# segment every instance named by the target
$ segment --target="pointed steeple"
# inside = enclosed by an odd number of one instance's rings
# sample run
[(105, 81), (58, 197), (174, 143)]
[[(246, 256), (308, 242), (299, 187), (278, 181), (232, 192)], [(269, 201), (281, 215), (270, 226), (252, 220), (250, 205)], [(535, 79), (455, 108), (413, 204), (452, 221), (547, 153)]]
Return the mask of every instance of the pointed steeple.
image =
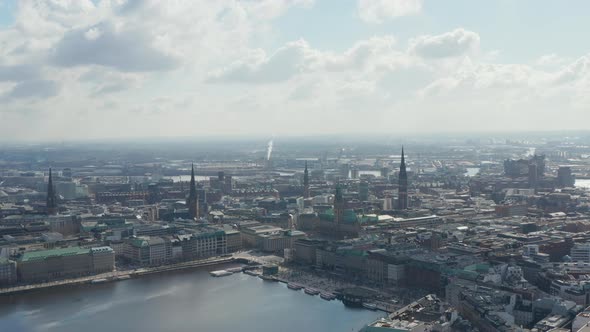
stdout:
[(398, 210), (404, 210), (408, 209), (408, 180), (405, 160), (404, 147), (402, 146), (401, 158), (399, 174), (398, 183)]
[(198, 200), (198, 196), (196, 188), (196, 184), (194, 170), (194, 164), (192, 164), (191, 167), (191, 177), (190, 182), (189, 195), (187, 199), (187, 203), (189, 212), (189, 217), (192, 219), (198, 218), (199, 216)]
[(191, 195), (196, 192), (196, 185), (194, 171), (194, 164), (191, 164), (191, 173), (190, 186), (189, 190)]
[(340, 224), (342, 222), (342, 218), (344, 209), (344, 200), (341, 187), (339, 183), (336, 187), (336, 190), (334, 200), (334, 214), (335, 222), (336, 224)]
[(308, 165), (306, 160), (305, 164), (304, 177), (303, 181), (304, 187), (304, 197), (307, 198), (310, 196), (309, 189), (309, 178)]
[(339, 203), (343, 202), (343, 198), (341, 186), (339, 185), (337, 185), (336, 188), (335, 199), (335, 203)]
[(405, 172), (406, 170), (405, 157), (403, 144), (402, 146), (401, 156), (400, 171), (404, 170), (403, 171)]
[(53, 169), (49, 168), (49, 174), (47, 192), (46, 204), (46, 208), (47, 214), (52, 215), (58, 214), (57, 213), (57, 199), (55, 191), (55, 188), (53, 184), (52, 175), (52, 170)]

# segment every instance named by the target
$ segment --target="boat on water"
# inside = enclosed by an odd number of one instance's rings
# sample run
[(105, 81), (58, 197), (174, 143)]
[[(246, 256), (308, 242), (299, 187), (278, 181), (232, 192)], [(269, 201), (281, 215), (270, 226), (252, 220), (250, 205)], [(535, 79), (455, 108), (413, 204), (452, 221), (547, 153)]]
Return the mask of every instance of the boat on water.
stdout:
[(258, 276), (259, 274), (258, 272), (251, 270), (245, 270), (244, 273), (252, 276)]
[(100, 279), (95, 279), (91, 280), (91, 284), (95, 284), (104, 283), (108, 281), (109, 280), (102, 278), (98, 278)]
[(227, 276), (232, 274), (233, 273), (226, 270), (217, 270), (219, 271), (214, 271), (210, 272), (210, 275), (216, 277), (220, 277)]
[(377, 305), (373, 303), (364, 302), (362, 305), (364, 308), (371, 310), (377, 310)]
[(242, 267), (237, 267), (233, 268), (229, 268), (225, 270), (232, 273), (238, 273), (243, 271)]
[(304, 291), (306, 294), (314, 296), (319, 294), (320, 292), (321, 291), (311, 288), (305, 288)]
[(261, 275), (263, 274), (259, 275), (259, 278), (263, 279), (265, 281), (272, 281), (276, 282), (279, 280), (275, 277), (273, 276)]
[(295, 283), (288, 283), (287, 286), (289, 289), (296, 290), (300, 290), (304, 287), (303, 286)]
[(122, 275), (120, 276), (119, 276), (115, 279), (119, 281), (130, 279), (130, 276), (128, 275)]
[(321, 291), (320, 296), (322, 299), (330, 301), (336, 299), (336, 296), (334, 294), (326, 292), (322, 292)]

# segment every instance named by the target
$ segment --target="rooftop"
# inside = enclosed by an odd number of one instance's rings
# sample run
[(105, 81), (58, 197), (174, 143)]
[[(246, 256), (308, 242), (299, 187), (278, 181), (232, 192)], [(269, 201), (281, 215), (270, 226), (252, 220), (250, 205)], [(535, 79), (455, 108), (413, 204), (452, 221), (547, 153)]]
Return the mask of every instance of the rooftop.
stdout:
[(24, 253), (20, 260), (22, 262), (27, 262), (31, 261), (44, 260), (51, 257), (66, 256), (70, 256), (87, 254), (89, 253), (89, 249), (77, 247), (68, 247), (66, 248), (61, 248), (48, 250), (34, 251)]

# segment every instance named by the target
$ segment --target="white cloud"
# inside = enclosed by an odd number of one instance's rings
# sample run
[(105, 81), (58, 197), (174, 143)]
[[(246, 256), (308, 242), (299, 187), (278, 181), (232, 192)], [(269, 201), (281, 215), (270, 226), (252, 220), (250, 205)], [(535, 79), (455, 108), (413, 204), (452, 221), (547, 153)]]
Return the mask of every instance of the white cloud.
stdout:
[(590, 79), (590, 55), (586, 55), (579, 58), (563, 67), (552, 76), (551, 81), (556, 84), (574, 83), (579, 80), (584, 79)]
[(417, 37), (410, 42), (410, 52), (426, 58), (443, 58), (459, 56), (479, 50), (480, 38), (477, 33), (459, 28), (449, 32), (438, 35), (428, 35)]
[(84, 33), (84, 37), (88, 40), (93, 41), (97, 39), (102, 35), (102, 31), (98, 27), (94, 27), (89, 29)]
[[(391, 131), (391, 125), (404, 118), (404, 130), (437, 130), (442, 123), (449, 123), (448, 130), (461, 130), (464, 124), (475, 130), (504, 128), (505, 118), (525, 121), (540, 114), (538, 127), (550, 128), (555, 122), (547, 116), (558, 107), (563, 114), (577, 115), (581, 123), (589, 120), (590, 54), (571, 61), (554, 54), (526, 63), (501, 62), (511, 50), (488, 51), (477, 32), (459, 29), (443, 33), (399, 39), (392, 36), (369, 33), (355, 41), (344, 39), (324, 44), (317, 36), (286, 41), (282, 33), (290, 28), (276, 23), (293, 7), (312, 9), (313, 0), (169, 0), (21, 0), (13, 27), (0, 28), (0, 97), (4, 103), (1, 111), (0, 132), (15, 137), (61, 137), (66, 133), (72, 137), (141, 136), (154, 132), (163, 135), (194, 133), (195, 122), (205, 134), (256, 133), (289, 124), (285, 131), (292, 133)], [(422, 2), (384, 1), (358, 2), (359, 15), (366, 21), (376, 23), (421, 12)], [(124, 125), (136, 120), (141, 114), (141, 125), (130, 129)], [(223, 129), (217, 123), (219, 118), (225, 118)], [(78, 130), (76, 123), (90, 124)], [(40, 132), (36, 123), (45, 124)]]
[(30, 81), (25, 81), (17, 84), (13, 87), (0, 98), (5, 100), (28, 99), (44, 99), (56, 96), (60, 88), (59, 84), (57, 82), (49, 80), (32, 80)]
[(68, 32), (55, 46), (55, 50), (52, 55), (54, 64), (65, 67), (85, 65), (98, 65), (115, 68), (121, 71), (146, 71), (169, 70), (173, 69), (179, 65), (179, 61), (175, 55), (166, 53), (154, 47), (154, 39), (142, 30), (123, 26), (117, 27), (109, 22), (105, 22), (87, 29), (79, 29)]
[(0, 65), (0, 81), (10, 81), (17, 82), (26, 80), (35, 79), (40, 76), (39, 68), (35, 65), (25, 64), (18, 64), (16, 65)]
[(263, 50), (251, 50), (249, 55), (223, 68), (212, 71), (209, 75), (208, 81), (212, 83), (232, 82), (243, 83), (271, 83), (289, 80), (297, 75), (318, 72), (344, 72), (354, 70), (370, 70), (380, 66), (394, 67), (403, 65), (405, 55), (399, 51), (394, 49), (395, 39), (391, 36), (382, 36), (359, 41), (342, 53), (327, 52), (312, 48), (305, 40), (299, 40), (287, 43), (268, 56)]
[(309, 45), (303, 40), (288, 43), (283, 47), (279, 48), (276, 52), (268, 56), (262, 51), (258, 53), (258, 57), (249, 60), (252, 62), (242, 61), (237, 61), (225, 68), (223, 68), (210, 74), (209, 81), (213, 83), (226, 82), (259, 83), (269, 83), (287, 80), (304, 70), (306, 56), (310, 52)]
[(422, 9), (422, 0), (358, 0), (358, 13), (360, 18), (364, 21), (370, 23), (382, 23), (388, 20), (404, 16), (414, 15), (420, 13)]
[(554, 54), (550, 54), (544, 55), (538, 58), (534, 63), (535, 65), (540, 66), (551, 68), (555, 68), (556, 66), (560, 66), (568, 62), (568, 59), (563, 57), (557, 56), (559, 55), (552, 53)]

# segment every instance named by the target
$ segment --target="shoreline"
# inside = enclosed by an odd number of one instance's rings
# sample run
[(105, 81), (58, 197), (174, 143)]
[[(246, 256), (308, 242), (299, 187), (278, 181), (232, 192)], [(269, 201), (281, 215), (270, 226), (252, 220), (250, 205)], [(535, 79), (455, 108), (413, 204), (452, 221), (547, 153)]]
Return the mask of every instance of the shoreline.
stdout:
[[(339, 293), (338, 289), (346, 288), (363, 287), (349, 282), (333, 279), (324, 278), (302, 271), (297, 270), (295, 269), (282, 267), (277, 276), (275, 276), (275, 281), (287, 285), (290, 283), (296, 284), (302, 287), (301, 289), (288, 289), (294, 291), (303, 291), (306, 289), (318, 290), (319, 294), (325, 293), (335, 295)], [(389, 314), (390, 313), (394, 312), (402, 306), (385, 302), (375, 299), (369, 301), (376, 306), (375, 310), (381, 311)], [(258, 275), (249, 275), (253, 277), (258, 277)], [(374, 309), (365, 308), (365, 309), (374, 311)], [(336, 299), (344, 304), (340, 299)], [(323, 299), (327, 301), (332, 301), (330, 300)]]
[[(194, 269), (196, 268), (220, 265), (231, 263), (238, 263), (246, 265), (257, 264), (261, 264), (261, 261), (255, 257), (231, 256), (233, 257), (216, 257), (202, 260), (185, 262), (169, 265), (165, 265), (154, 267), (146, 267), (129, 270), (116, 271), (89, 276), (51, 281), (51, 282), (22, 285), (0, 289), (0, 297), (13, 295), (17, 294), (67, 286), (80, 285), (95, 285), (131, 279), (153, 274)], [(277, 281), (285, 284), (294, 283), (306, 288), (317, 290), (321, 293), (326, 293), (336, 295), (339, 289), (357, 287), (363, 287), (350, 282), (318, 276), (308, 272), (288, 267), (281, 267), (278, 275), (275, 277)], [(400, 306), (374, 299), (370, 302), (376, 305), (376, 309), (388, 313), (394, 312)], [(243, 274), (248, 269), (242, 271)]]
[(138, 278), (145, 275), (192, 269), (202, 267), (238, 262), (243, 263), (245, 259), (230, 257), (219, 258), (185, 262), (170, 265), (166, 265), (155, 267), (148, 267), (131, 270), (116, 271), (88, 276), (58, 280), (43, 283), (39, 283), (9, 287), (0, 289), (0, 296), (11, 295), (28, 292), (33, 292), (39, 290), (75, 285), (87, 285), (100, 284), (126, 280), (133, 278)]

